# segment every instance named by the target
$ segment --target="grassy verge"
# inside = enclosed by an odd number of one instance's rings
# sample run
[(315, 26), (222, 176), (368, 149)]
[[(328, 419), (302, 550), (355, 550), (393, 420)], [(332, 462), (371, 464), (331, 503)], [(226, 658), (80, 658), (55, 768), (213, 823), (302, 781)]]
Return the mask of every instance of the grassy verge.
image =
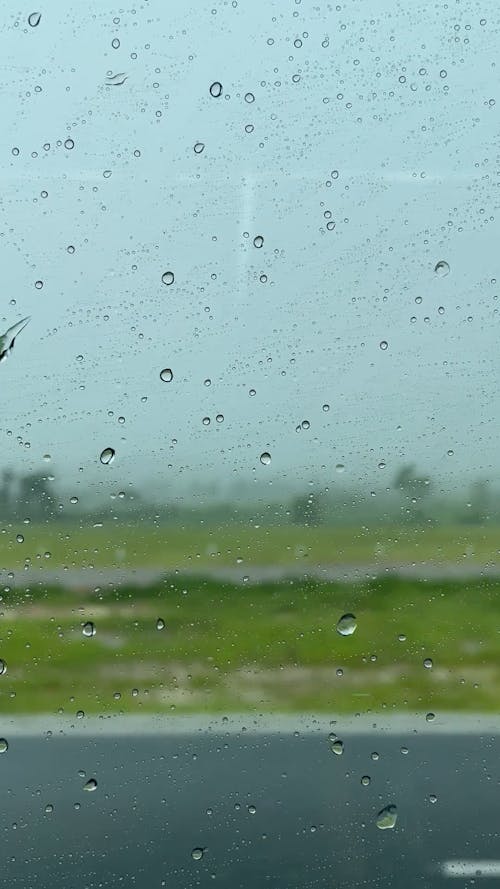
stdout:
[[(162, 711), (190, 711), (222, 712), (246, 709), (257, 712), (309, 710), (347, 712), (387, 709), (432, 710), (497, 710), (500, 697), (500, 581), (445, 583), (388, 579), (359, 584), (296, 582), (239, 586), (205, 581), (185, 581), (176, 577), (144, 589), (124, 588), (83, 597), (52, 588), (34, 600), (24, 593), (6, 594), (0, 627), (0, 657), (7, 662), (7, 672), (0, 677), (0, 708), (4, 714), (35, 712), (96, 713)], [(359, 623), (353, 636), (343, 637), (336, 632), (337, 619), (345, 612), (354, 612)], [(89, 638), (82, 635), (82, 624), (93, 620), (97, 634)], [(157, 630), (157, 618), (164, 620), (165, 629)], [(432, 658), (432, 669), (424, 667), (425, 658)]]

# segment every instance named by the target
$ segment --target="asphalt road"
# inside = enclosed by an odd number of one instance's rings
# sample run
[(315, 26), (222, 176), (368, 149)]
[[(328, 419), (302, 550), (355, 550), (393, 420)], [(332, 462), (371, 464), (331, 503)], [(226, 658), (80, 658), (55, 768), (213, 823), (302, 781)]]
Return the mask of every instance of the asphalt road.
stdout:
[[(326, 721), (295, 717), (254, 724), (244, 717), (214, 722), (205, 719), (97, 720), (72, 727), (47, 720), (4, 722), (2, 729), (10, 747), (0, 758), (2, 813), (2, 854), (0, 860), (0, 885), (23, 889), (65, 887), (84, 889), (221, 886), (230, 889), (293, 889), (345, 887), (428, 887), (473, 885), (465, 877), (480, 869), (483, 882), (500, 876), (500, 720), (489, 724), (473, 718), (426, 722), (423, 714), (412, 719), (340, 721), (333, 727)], [(386, 805), (396, 805), (398, 817), (394, 829), (379, 830), (376, 815)], [(332, 753), (327, 734), (333, 730), (344, 742), (343, 754)], [(91, 778), (98, 782), (94, 791), (83, 788)]]

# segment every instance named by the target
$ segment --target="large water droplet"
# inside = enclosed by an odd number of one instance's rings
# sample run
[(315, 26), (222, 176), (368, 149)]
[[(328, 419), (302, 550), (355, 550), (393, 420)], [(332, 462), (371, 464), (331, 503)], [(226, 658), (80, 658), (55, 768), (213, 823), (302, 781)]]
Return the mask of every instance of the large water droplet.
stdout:
[(209, 90), (212, 97), (216, 98), (221, 96), (223, 88), (221, 83), (216, 81), (211, 84), (211, 85)]
[(167, 382), (171, 382), (173, 379), (173, 373), (171, 369), (169, 368), (164, 368), (160, 373), (160, 377), (162, 381)]
[(204, 854), (204, 849), (200, 847), (197, 847), (192, 850), (191, 854), (192, 858), (196, 861), (201, 860)]
[(96, 629), (94, 623), (90, 621), (85, 622), (82, 628), (82, 634), (86, 637), (90, 638), (96, 635)]
[(263, 452), (260, 456), (260, 462), (264, 465), (269, 465), (271, 462), (271, 456), (269, 452)]
[(8, 745), (9, 747), (7, 740), (3, 738), (0, 738), (0, 753), (5, 753), (8, 749)]
[(258, 235), (254, 237), (253, 242), (253, 243), (256, 248), (260, 248), (263, 246), (264, 240), (263, 236), (259, 235)]
[(253, 103), (255, 99), (255, 97), (253, 93), (249, 92), (247, 92), (244, 97), (246, 102), (249, 103)]
[(331, 744), (331, 751), (337, 755), (342, 755), (344, 751), (344, 745), (342, 740), (335, 738)]
[(115, 451), (112, 447), (107, 447), (101, 452), (100, 457), (100, 462), (105, 465), (109, 465), (113, 460), (115, 456)]
[(357, 627), (357, 623), (355, 615), (351, 613), (346, 613), (339, 619), (336, 628), (338, 633), (343, 636), (348, 636), (352, 635), (355, 631)]
[(64, 147), (68, 150), (72, 150), (74, 147), (74, 140), (70, 138), (67, 138), (64, 143)]
[(95, 791), (98, 785), (96, 779), (92, 778), (91, 778), (84, 784), (83, 789), (86, 791), (91, 792)]
[(163, 630), (165, 627), (165, 622), (162, 618), (158, 618), (156, 624), (156, 629), (159, 630)]
[(118, 73), (108, 76), (106, 80), (106, 85), (112, 85), (116, 86), (121, 85), (125, 82), (128, 76), (126, 73), (122, 72), (123, 73)]
[(32, 12), (28, 17), (28, 24), (32, 27), (37, 27), (40, 22), (41, 18), (41, 13), (39, 12)]
[(171, 285), (174, 281), (174, 273), (171, 271), (167, 271), (162, 274), (162, 282), (166, 285)]
[(382, 830), (391, 829), (395, 827), (397, 819), (397, 809), (395, 805), (389, 805), (381, 810), (377, 815), (376, 822), (377, 827)]
[(448, 275), (450, 271), (450, 266), (446, 261), (442, 260), (435, 265), (434, 271), (436, 275), (440, 277), (444, 277)]
[(201, 154), (203, 151), (205, 147), (204, 143), (200, 142), (196, 142), (194, 146), (194, 152), (197, 154)]

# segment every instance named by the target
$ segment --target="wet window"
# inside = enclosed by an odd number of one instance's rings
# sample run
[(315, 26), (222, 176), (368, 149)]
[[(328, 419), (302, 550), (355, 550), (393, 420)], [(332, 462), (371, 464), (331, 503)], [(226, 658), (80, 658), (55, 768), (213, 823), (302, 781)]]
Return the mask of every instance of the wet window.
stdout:
[(0, 469), (0, 773), (3, 795), (1, 884), (14, 887), (231, 887), (434, 886), (452, 879), (468, 888), (500, 874), (496, 829), (500, 622), (500, 489), (498, 367), (498, 10), (493, 1), (400, 3), (218, 0), (172, 4), (146, 0), (127, 6), (47, 2), (36, 8), (5, 8), (2, 20), (2, 128), (0, 367), (2, 402)]

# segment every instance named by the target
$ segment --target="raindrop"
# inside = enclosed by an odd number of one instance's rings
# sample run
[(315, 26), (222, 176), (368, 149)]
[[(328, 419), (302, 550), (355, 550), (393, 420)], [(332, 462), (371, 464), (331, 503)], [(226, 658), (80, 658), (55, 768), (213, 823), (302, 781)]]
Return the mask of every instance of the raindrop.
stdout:
[(0, 659), (0, 675), (4, 675), (7, 671), (7, 666), (6, 662), (2, 659)]
[(9, 747), (7, 740), (3, 738), (0, 738), (0, 753), (5, 753), (8, 749), (8, 745)]
[(202, 420), (202, 424), (206, 426), (210, 425), (210, 418), (207, 416), (205, 416)]
[(92, 778), (91, 778), (83, 785), (83, 789), (86, 791), (91, 792), (95, 791), (97, 787), (97, 783), (96, 779)]
[(159, 630), (163, 630), (165, 627), (165, 623), (163, 619), (162, 618), (158, 618), (156, 624), (156, 629)]
[(16, 536), (16, 541), (19, 543), (23, 543), (24, 541), (24, 536), (20, 533), (19, 532)]
[(203, 151), (205, 147), (204, 143), (200, 142), (196, 142), (194, 146), (194, 152), (197, 154), (201, 154)]
[(164, 368), (160, 373), (160, 377), (162, 381), (167, 382), (171, 382), (173, 379), (173, 373), (171, 369), (169, 368)]
[(406, 755), (408, 754), (408, 749), (406, 746), (402, 746), (400, 749), (401, 754)]
[(433, 662), (431, 658), (425, 658), (423, 662), (424, 667), (428, 669), (432, 669), (433, 666)]
[(260, 462), (264, 465), (269, 465), (271, 462), (271, 456), (269, 452), (262, 452), (260, 456)]
[(162, 274), (162, 279), (161, 277), (162, 282), (166, 285), (170, 285), (173, 284), (174, 280), (174, 273), (171, 271), (167, 271)]
[(112, 447), (107, 447), (100, 453), (100, 462), (105, 465), (109, 465), (113, 462), (115, 455), (115, 451)]
[(250, 805), (247, 807), (248, 809), (249, 814), (256, 814), (256, 809), (255, 805)]
[(434, 270), (435, 274), (440, 277), (444, 277), (448, 275), (450, 271), (450, 266), (446, 261), (442, 260), (435, 265)]
[(382, 830), (391, 829), (395, 827), (397, 819), (397, 809), (395, 805), (389, 805), (381, 810), (377, 815), (376, 822), (377, 827)]
[(387, 350), (388, 346), (388, 345), (387, 341), (384, 340), (380, 342), (380, 349), (384, 351)]
[(72, 245), (68, 245), (67, 249), (66, 247), (68, 253), (70, 254), (74, 254), (75, 252), (75, 247)]
[(361, 778), (361, 782), (362, 786), (367, 786), (370, 784), (371, 780), (370, 776), (366, 775)]
[(223, 88), (221, 83), (216, 81), (211, 84), (211, 85), (209, 90), (212, 97), (216, 98), (221, 96)]
[(379, 753), (375, 751), (371, 753), (371, 759), (374, 761), (378, 761), (379, 759)]
[(85, 622), (82, 628), (82, 634), (88, 638), (92, 637), (96, 635), (96, 629), (94, 623), (90, 621)]
[(11, 152), (14, 156), (18, 156), (19, 154), (19, 148), (15, 147), (13, 147)]
[(253, 93), (249, 92), (247, 93), (246, 93), (244, 98), (247, 103), (253, 103), (255, 99), (255, 97)]
[(120, 40), (117, 38), (113, 38), (111, 44), (114, 49), (116, 49), (120, 47)]
[(340, 474), (344, 472), (345, 468), (345, 465), (340, 463), (338, 463), (335, 468), (336, 468), (336, 472)]
[(335, 738), (335, 739), (331, 744), (331, 751), (337, 755), (342, 755), (344, 751), (344, 746), (343, 741), (337, 738)]
[(256, 248), (260, 248), (263, 246), (264, 240), (263, 236), (259, 235), (258, 235), (253, 239), (253, 243)]
[(355, 615), (351, 613), (345, 613), (339, 620), (336, 627), (338, 633), (343, 636), (349, 636), (353, 634), (357, 628), (357, 624)]
[(37, 27), (40, 22), (41, 18), (41, 13), (39, 12), (32, 12), (28, 17), (28, 23), (32, 28)]
[(432, 712), (428, 712), (426, 715), (426, 721), (429, 722), (433, 722), (435, 719), (435, 714)]
[(330, 408), (329, 404), (325, 403), (324, 405), (323, 403), (322, 409), (324, 412), (328, 412), (330, 409)]
[(437, 802), (437, 795), (435, 794), (430, 794), (429, 797), (429, 802), (433, 804)]
[(191, 854), (192, 858), (196, 861), (198, 861), (202, 859), (205, 851), (203, 848), (197, 847), (192, 850)]
[(72, 150), (74, 147), (74, 140), (70, 138), (67, 138), (64, 143), (64, 147), (68, 150)]
[(43, 281), (41, 280), (37, 280), (35, 283), (35, 288), (40, 290), (41, 289), (43, 288)]
[(47, 804), (45, 807), (45, 813), (49, 814), (53, 813), (54, 809), (54, 806), (51, 804)]
[(126, 80), (128, 76), (127, 74), (123, 72), (108, 76), (106, 81), (106, 85), (116, 85), (114, 86), (122, 85)]

